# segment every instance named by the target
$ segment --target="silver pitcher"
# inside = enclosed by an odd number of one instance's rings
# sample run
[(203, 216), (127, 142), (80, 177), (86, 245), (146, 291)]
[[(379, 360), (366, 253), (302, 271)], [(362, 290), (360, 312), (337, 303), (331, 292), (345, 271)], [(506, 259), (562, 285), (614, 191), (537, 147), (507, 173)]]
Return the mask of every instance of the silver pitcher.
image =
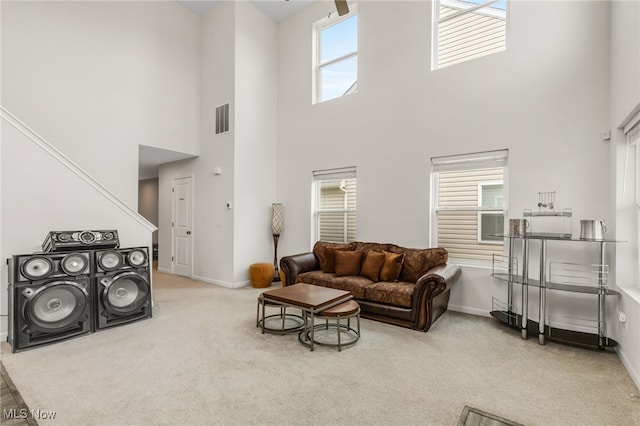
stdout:
[(604, 235), (606, 232), (607, 228), (604, 221), (598, 220), (580, 220), (580, 226), (581, 230), (580, 237), (581, 239), (594, 240), (600, 240), (604, 239)]
[(529, 226), (529, 221), (525, 219), (509, 219), (509, 235), (514, 236), (524, 236), (526, 233)]

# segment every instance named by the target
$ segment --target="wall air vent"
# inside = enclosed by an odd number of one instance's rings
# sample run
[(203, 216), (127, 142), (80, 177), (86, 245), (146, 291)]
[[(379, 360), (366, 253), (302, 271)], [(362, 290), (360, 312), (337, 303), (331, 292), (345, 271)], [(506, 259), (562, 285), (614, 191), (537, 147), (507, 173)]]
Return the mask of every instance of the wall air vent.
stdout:
[(216, 108), (216, 122), (215, 135), (229, 132), (229, 104), (227, 103)]

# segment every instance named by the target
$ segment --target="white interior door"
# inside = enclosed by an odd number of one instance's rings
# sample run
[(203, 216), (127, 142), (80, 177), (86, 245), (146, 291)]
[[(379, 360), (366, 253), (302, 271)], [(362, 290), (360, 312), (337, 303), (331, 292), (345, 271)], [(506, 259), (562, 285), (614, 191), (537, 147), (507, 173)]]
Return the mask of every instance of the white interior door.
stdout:
[(192, 176), (183, 178), (173, 179), (172, 192), (172, 267), (172, 273), (179, 275), (192, 277), (192, 256), (193, 246), (192, 242), (193, 200), (192, 190), (193, 180)]

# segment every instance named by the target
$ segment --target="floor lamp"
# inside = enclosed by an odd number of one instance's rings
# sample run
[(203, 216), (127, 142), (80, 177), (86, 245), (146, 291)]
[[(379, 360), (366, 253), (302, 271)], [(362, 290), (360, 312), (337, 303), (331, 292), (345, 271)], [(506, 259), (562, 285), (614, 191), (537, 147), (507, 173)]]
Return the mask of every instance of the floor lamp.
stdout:
[(272, 203), (272, 232), (274, 243), (274, 274), (273, 281), (277, 282), (280, 281), (279, 268), (278, 270), (277, 252), (278, 240), (283, 228), (283, 204), (279, 203)]

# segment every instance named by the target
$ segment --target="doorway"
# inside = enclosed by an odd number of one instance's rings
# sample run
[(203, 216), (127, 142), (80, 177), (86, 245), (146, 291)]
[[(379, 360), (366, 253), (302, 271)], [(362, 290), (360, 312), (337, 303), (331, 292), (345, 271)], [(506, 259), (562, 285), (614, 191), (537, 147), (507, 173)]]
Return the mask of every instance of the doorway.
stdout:
[[(172, 194), (165, 194), (166, 187), (160, 188), (159, 182), (160, 166), (191, 158), (196, 158), (196, 155), (144, 145), (139, 145), (139, 168), (138, 172), (139, 190), (138, 210), (145, 218), (158, 227), (160, 222), (160, 216), (166, 213), (163, 220), (173, 220), (173, 208), (173, 204), (169, 205), (169, 200), (173, 200)], [(160, 255), (162, 271), (168, 273), (172, 273), (173, 267), (170, 262), (174, 252), (173, 245), (173, 228), (170, 233), (168, 228), (166, 232), (162, 231), (162, 235), (157, 231), (153, 233), (152, 238), (154, 258), (154, 268), (158, 268), (158, 255)], [(164, 200), (165, 205), (160, 205), (160, 199)], [(165, 195), (171, 195), (171, 198), (165, 198)], [(141, 193), (146, 199), (141, 200)], [(166, 183), (173, 184), (173, 180)], [(159, 195), (162, 190), (162, 196)]]
[(171, 197), (172, 201), (172, 209), (171, 226), (172, 231), (171, 246), (171, 270), (173, 274), (189, 277), (192, 277), (193, 271), (193, 176), (177, 178), (172, 179)]

